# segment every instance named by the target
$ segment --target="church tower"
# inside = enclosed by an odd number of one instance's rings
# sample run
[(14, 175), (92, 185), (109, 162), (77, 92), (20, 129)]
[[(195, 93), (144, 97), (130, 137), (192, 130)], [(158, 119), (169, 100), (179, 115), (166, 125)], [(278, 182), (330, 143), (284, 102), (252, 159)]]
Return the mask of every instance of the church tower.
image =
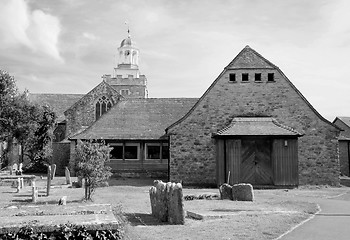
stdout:
[(117, 66), (114, 67), (114, 73), (112, 78), (111, 75), (104, 75), (102, 79), (109, 84), (122, 95), (127, 98), (146, 98), (148, 94), (147, 91), (147, 80), (145, 75), (140, 75), (139, 66), (139, 50), (130, 35), (130, 31), (128, 29), (128, 37), (123, 40), (122, 41), (119, 48), (117, 50)]

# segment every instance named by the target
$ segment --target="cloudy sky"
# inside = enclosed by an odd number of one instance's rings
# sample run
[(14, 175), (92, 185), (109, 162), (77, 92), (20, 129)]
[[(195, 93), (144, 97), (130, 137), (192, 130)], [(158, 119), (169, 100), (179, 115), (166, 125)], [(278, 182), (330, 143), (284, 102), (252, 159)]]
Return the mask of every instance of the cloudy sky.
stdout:
[(185, 0), (181, 1), (161, 0), (57, 0), (53, 1), (41, 0), (0, 0), (0, 68), (7, 71), (14, 76), (20, 89), (26, 89), (34, 93), (86, 93), (99, 83), (103, 74), (112, 74), (115, 61), (115, 55), (122, 39), (127, 36), (126, 19), (129, 23), (132, 37), (136, 42), (140, 50), (140, 65), (141, 73), (147, 76), (150, 97), (200, 97), (228, 63), (247, 45), (253, 48), (281, 69), (311, 103), (323, 116), (332, 121), (335, 116), (350, 116), (350, 16), (350, 1), (346, 0), (209, 0)]

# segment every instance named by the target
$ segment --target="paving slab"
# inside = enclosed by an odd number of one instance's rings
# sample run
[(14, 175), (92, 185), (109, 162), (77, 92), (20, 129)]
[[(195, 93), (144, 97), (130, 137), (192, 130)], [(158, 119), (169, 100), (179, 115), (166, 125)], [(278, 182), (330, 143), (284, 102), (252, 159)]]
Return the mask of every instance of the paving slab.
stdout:
[(79, 226), (84, 226), (89, 230), (109, 230), (118, 229), (121, 221), (115, 217), (109, 204), (97, 204), (81, 205), (76, 204), (72, 205), (37, 205), (11, 206), (0, 209), (0, 234), (11, 231), (12, 232), (18, 231), (22, 226), (29, 226), (38, 232), (51, 232), (59, 228), (59, 225), (66, 224), (73, 224)]

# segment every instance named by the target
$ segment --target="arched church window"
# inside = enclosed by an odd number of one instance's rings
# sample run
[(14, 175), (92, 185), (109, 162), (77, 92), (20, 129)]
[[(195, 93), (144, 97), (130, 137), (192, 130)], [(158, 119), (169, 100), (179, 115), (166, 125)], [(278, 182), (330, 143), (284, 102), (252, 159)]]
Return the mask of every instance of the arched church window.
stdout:
[(104, 113), (105, 113), (110, 110), (113, 105), (111, 100), (108, 98), (104, 96), (101, 96), (97, 101), (95, 105), (95, 116), (97, 121)]

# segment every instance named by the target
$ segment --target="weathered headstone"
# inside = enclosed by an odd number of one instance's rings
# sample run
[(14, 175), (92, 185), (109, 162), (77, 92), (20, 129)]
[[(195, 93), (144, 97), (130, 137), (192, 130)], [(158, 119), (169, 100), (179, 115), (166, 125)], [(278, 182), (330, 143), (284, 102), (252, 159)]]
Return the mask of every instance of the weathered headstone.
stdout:
[(15, 175), (18, 169), (18, 166), (16, 162), (14, 165), (13, 163), (10, 173), (12, 175), (14, 171)]
[(153, 187), (151, 187), (149, 191), (151, 203), (152, 215), (162, 222), (168, 222), (172, 224), (184, 224), (184, 217), (185, 217), (183, 205), (183, 200), (182, 185), (169, 182), (165, 184), (161, 181), (156, 180)]
[(34, 186), (32, 184), (32, 202), (35, 203), (37, 202), (38, 196), (38, 190), (35, 186), (35, 183)]
[(69, 184), (67, 185), (71, 184), (71, 179), (70, 172), (67, 166), (65, 169), (66, 184)]
[(47, 196), (49, 196), (51, 183), (51, 166), (48, 166), (47, 177)]
[(165, 195), (166, 189), (166, 185), (164, 182), (160, 181), (156, 184), (156, 200), (157, 204), (156, 211), (158, 215), (158, 219), (162, 222), (167, 222), (168, 218), (168, 213), (167, 204), (166, 193)]
[(55, 177), (56, 169), (56, 164), (52, 164), (51, 169), (51, 179), (52, 181)]
[(168, 222), (171, 224), (184, 224), (185, 220), (185, 215), (184, 211), (183, 200), (182, 186), (180, 183), (174, 184), (176, 183), (172, 183), (171, 185), (166, 184), (168, 185), (166, 186), (171, 188), (166, 192), (169, 194), (168, 201)]
[(60, 198), (58, 204), (59, 205), (66, 205), (67, 200), (67, 196), (64, 196)]
[(221, 199), (228, 199), (233, 200), (232, 195), (232, 186), (226, 183), (222, 184), (219, 188), (220, 194)]
[(156, 191), (156, 187), (154, 186), (152, 186), (149, 191), (150, 197), (151, 208), (152, 216), (155, 216), (153, 217), (158, 218), (157, 211), (157, 206)]
[(252, 201), (254, 200), (253, 187), (251, 184), (241, 183), (240, 184), (236, 184), (232, 186), (232, 196), (233, 200), (240, 201)]

